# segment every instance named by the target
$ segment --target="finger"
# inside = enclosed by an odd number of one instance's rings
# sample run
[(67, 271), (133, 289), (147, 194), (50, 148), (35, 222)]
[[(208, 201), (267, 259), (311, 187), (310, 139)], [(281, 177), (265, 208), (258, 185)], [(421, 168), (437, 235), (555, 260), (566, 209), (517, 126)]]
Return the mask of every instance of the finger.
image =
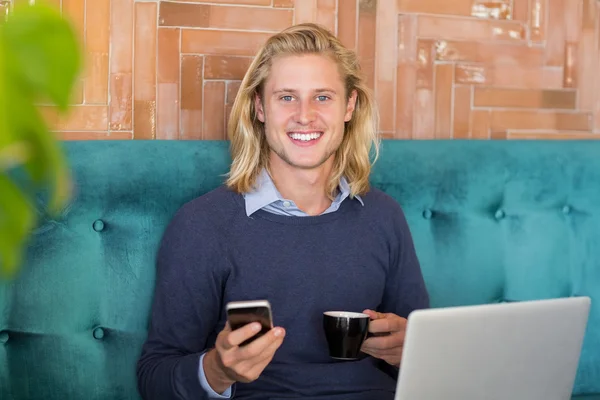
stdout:
[(383, 359), (388, 359), (388, 358), (396, 356), (396, 355), (399, 351), (399, 349), (391, 349), (383, 350), (365, 347), (360, 349), (362, 350), (361, 351), (376, 358)]
[[(236, 367), (238, 375), (243, 378), (243, 381), (249, 382), (258, 378), (264, 369), (271, 361), (277, 349), (279, 348), (283, 341), (283, 335), (279, 336), (257, 355), (239, 360)], [(270, 332), (266, 336), (273, 332)], [(245, 355), (248, 355), (247, 351)]]
[(362, 352), (371, 356), (375, 358), (383, 360), (387, 362), (392, 365), (398, 366), (402, 357), (403, 352), (403, 348), (401, 347), (396, 349), (384, 350), (371, 349), (367, 348), (361, 349)]
[(380, 337), (372, 337), (367, 339), (363, 344), (364, 348), (371, 350), (382, 350), (395, 349), (402, 346), (404, 342), (404, 334), (393, 334), (388, 336)]
[(360, 350), (364, 353), (376, 358), (383, 359), (383, 358), (388, 355), (376, 349), (365, 348), (363, 348)]
[(367, 309), (363, 311), (363, 313), (369, 315), (370, 319), (372, 320), (379, 319), (381, 314), (373, 310)]
[(282, 345), (285, 336), (284, 334), (280, 336), (276, 336), (276, 339), (269, 344), (256, 358), (256, 363), (263, 366), (263, 368), (268, 364), (273, 357), (278, 348)]
[(282, 340), (285, 333), (284, 329), (280, 327), (277, 327), (272, 329), (264, 335), (256, 339), (247, 345), (240, 349), (239, 358), (245, 360), (256, 358), (262, 355), (266, 350), (269, 346), (275, 342)]
[(258, 333), (261, 329), (260, 323), (256, 322), (254, 323), (246, 324), (240, 328), (233, 331), (229, 332), (224, 341), (224, 348), (228, 349), (237, 346), (246, 340), (252, 337)]
[(373, 333), (377, 333), (394, 332), (404, 331), (406, 327), (406, 319), (391, 314), (386, 316), (385, 318), (373, 320), (369, 322), (369, 332)]
[(244, 376), (251, 381), (258, 379), (264, 370), (271, 361), (277, 349), (281, 344), (283, 340), (277, 340), (270, 344), (261, 354), (254, 358), (249, 359), (244, 361), (244, 365), (245, 369)]

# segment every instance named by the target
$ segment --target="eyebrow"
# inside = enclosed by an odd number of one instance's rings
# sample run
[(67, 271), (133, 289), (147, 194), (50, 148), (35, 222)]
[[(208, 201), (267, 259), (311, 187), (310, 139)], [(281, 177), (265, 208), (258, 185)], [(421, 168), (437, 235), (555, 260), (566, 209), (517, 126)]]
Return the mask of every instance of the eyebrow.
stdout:
[[(288, 88), (283, 88), (281, 89), (276, 90), (272, 93), (276, 94), (285, 93), (293, 93), (297, 92), (297, 90)], [(335, 94), (337, 93), (334, 89), (330, 88), (318, 88), (320, 89), (315, 89), (315, 92), (320, 93), (327, 92)]]

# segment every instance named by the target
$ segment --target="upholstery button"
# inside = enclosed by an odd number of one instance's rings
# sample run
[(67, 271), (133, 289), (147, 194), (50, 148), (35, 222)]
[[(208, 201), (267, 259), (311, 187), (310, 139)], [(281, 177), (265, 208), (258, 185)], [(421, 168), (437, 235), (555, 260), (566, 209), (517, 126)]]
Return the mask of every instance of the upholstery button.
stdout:
[(423, 217), (426, 219), (431, 219), (432, 215), (432, 211), (429, 209), (425, 209), (423, 212)]
[(505, 216), (505, 212), (503, 210), (499, 209), (500, 210), (497, 210), (495, 214), (495, 218), (498, 220), (503, 219)]
[(8, 341), (9, 337), (9, 336), (8, 332), (2, 331), (0, 331), (0, 344), (4, 344)]
[(100, 232), (104, 230), (105, 225), (103, 221), (99, 219), (93, 223), (93, 228), (96, 232)]
[(93, 334), (94, 338), (99, 340), (103, 338), (104, 336), (104, 330), (101, 328), (99, 327), (94, 329)]
[(565, 205), (562, 210), (563, 213), (565, 214), (569, 214), (571, 211), (571, 207), (569, 205)]

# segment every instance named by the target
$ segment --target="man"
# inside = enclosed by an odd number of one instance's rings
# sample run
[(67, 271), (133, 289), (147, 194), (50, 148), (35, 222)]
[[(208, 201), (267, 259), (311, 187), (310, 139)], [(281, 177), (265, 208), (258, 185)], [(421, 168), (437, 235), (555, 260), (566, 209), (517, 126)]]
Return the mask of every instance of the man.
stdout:
[[(407, 315), (414, 309), (428, 307), (428, 296), (403, 211), (393, 199), (368, 185), (372, 154), (377, 155), (376, 112), (365, 83), (361, 78), (356, 55), (342, 46), (335, 36), (315, 24), (300, 24), (271, 37), (257, 55), (242, 82), (232, 110), (228, 128), (231, 141), (232, 165), (225, 185), (182, 206), (167, 228), (158, 254), (156, 285), (151, 327), (137, 368), (139, 388), (144, 399), (167, 399), (234, 398), (245, 399), (393, 399), (397, 370), (387, 374), (383, 365), (392, 368), (400, 364)], [(371, 316), (370, 332), (379, 334), (365, 340), (362, 350), (366, 356), (357, 361), (341, 362), (330, 358), (321, 323), (324, 310), (363, 311)], [(253, 323), (231, 332), (224, 309), (228, 301), (267, 299), (271, 303), (275, 328), (246, 346), (238, 346), (258, 331)]]

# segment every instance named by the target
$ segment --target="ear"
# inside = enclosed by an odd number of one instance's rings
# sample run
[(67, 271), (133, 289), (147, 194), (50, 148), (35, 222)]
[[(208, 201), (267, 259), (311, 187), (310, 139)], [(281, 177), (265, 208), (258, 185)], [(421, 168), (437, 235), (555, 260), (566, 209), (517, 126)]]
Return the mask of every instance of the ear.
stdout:
[(254, 100), (254, 104), (258, 120), (259, 119), (263, 124), (265, 121), (265, 116), (263, 106), (263, 104), (259, 95), (257, 94), (256, 93)]
[(348, 100), (346, 109), (346, 113), (344, 119), (345, 123), (351, 120), (356, 103), (357, 99), (357, 91), (353, 90)]

